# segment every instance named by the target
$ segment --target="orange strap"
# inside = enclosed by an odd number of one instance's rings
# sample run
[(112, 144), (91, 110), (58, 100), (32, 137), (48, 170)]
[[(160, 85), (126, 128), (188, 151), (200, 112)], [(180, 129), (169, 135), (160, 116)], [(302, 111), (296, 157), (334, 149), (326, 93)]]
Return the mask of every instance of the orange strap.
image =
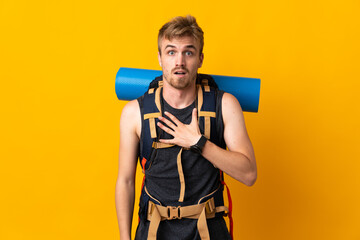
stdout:
[[(160, 95), (162, 86), (162, 82), (161, 81), (161, 85), (159, 81), (159, 86), (155, 91), (155, 102), (157, 109), (158, 107), (159, 112), (152, 113), (146, 114), (144, 116), (144, 120), (149, 119), (149, 123), (151, 138), (157, 138), (155, 119), (155, 118), (159, 118), (157, 117), (162, 116), (162, 112), (160, 100)], [(154, 93), (154, 90), (150, 88), (149, 93), (150, 94)]]
[(210, 92), (210, 88), (208, 84), (208, 79), (203, 79), (202, 82), (202, 84), (204, 87), (205, 92)]
[(202, 109), (203, 101), (203, 93), (202, 88), (200, 84), (197, 84), (197, 101), (198, 119), (201, 115), (200, 114), (201, 107)]
[(180, 183), (180, 191), (179, 202), (183, 202), (184, 201), (185, 189), (185, 180), (182, 165), (181, 157), (183, 149), (182, 147), (181, 149), (177, 156), (177, 165), (179, 177)]
[(156, 149), (169, 148), (174, 146), (176, 145), (165, 143), (159, 142), (155, 142), (155, 140), (152, 145), (152, 147)]
[(198, 219), (197, 224), (198, 231), (200, 236), (201, 240), (210, 240), (210, 236), (209, 233), (206, 218), (215, 218), (215, 213), (225, 211), (227, 211), (227, 208), (223, 206), (219, 207), (215, 207), (214, 198), (212, 198), (204, 203), (181, 207), (181, 206), (176, 207), (170, 206), (164, 206), (156, 204), (151, 201), (148, 202), (148, 209), (147, 218), (150, 222), (148, 236), (148, 240), (156, 240), (157, 236), (157, 232), (160, 221), (167, 220), (179, 219), (183, 218)]
[[(210, 139), (211, 124), (210, 117), (216, 118), (216, 113), (214, 112), (205, 111), (201, 111), (201, 109), (203, 105), (203, 92), (202, 87), (199, 83), (197, 86), (197, 97), (198, 101), (197, 105), (198, 109), (198, 120), (200, 117), (204, 117), (204, 136), (209, 139)], [(204, 84), (204, 81), (203, 81), (205, 92), (210, 91), (206, 87), (210, 88), (207, 85), (207, 80), (205, 79), (203, 80), (206, 80)]]

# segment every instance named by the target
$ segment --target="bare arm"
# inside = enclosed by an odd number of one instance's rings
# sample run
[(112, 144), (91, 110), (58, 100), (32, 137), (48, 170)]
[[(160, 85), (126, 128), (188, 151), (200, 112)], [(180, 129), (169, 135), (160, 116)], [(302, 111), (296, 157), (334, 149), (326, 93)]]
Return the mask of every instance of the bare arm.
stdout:
[(120, 138), (119, 161), (119, 167), (118, 176), (116, 184), (115, 198), (120, 236), (121, 240), (131, 239), (131, 227), (135, 194), (135, 177), (137, 160), (138, 146), (140, 133), (141, 119), (139, 106), (136, 100), (135, 100), (128, 103), (123, 109), (120, 122)]
[(222, 102), (222, 110), (224, 125), (224, 138), (229, 151), (220, 148), (208, 140), (203, 149), (203, 156), (224, 172), (247, 185), (250, 186), (255, 183), (257, 176), (257, 170), (255, 157), (253, 148), (246, 129), (243, 115), (241, 107), (237, 99), (232, 94), (225, 93)]
[[(202, 153), (203, 156), (217, 167), (237, 180), (240, 181), (249, 186), (253, 185), (255, 183), (257, 176), (257, 171), (255, 158), (253, 148), (247, 133), (241, 106), (235, 97), (231, 94), (225, 93), (222, 102), (222, 112), (224, 124), (224, 138), (229, 151), (224, 150), (211, 142), (207, 140)], [(192, 121), (189, 125), (183, 124), (171, 114), (166, 113), (173, 123), (162, 117), (158, 118), (171, 128), (168, 128), (161, 123), (157, 124), (165, 131), (175, 137), (169, 140), (159, 140), (162, 142), (174, 144), (187, 148), (194, 144), (199, 140), (201, 136), (197, 120), (197, 112), (194, 108)]]

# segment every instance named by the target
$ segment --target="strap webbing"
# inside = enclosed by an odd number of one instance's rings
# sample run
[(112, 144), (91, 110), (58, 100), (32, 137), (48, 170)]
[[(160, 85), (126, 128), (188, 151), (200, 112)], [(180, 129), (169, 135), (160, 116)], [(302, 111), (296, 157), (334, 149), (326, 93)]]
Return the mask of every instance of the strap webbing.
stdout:
[(183, 148), (181, 148), (180, 151), (177, 156), (177, 165), (179, 177), (180, 183), (180, 191), (179, 202), (183, 202), (184, 201), (185, 189), (185, 180), (183, 172), (182, 164), (181, 160), (181, 156), (182, 154)]
[(158, 142), (153, 142), (152, 147), (156, 149), (169, 148), (174, 146), (176, 145), (166, 143)]
[(144, 114), (144, 120), (149, 119), (149, 125), (151, 136), (151, 138), (155, 138), (157, 137), (155, 121), (155, 118), (157, 118), (162, 115), (161, 114), (160, 112), (155, 112), (157, 113), (152, 113)]
[(149, 124), (151, 136), (151, 138), (155, 138), (157, 137), (156, 128), (155, 122), (155, 118), (150, 118), (149, 120)]
[(152, 118), (157, 118), (162, 115), (161, 114), (160, 112), (154, 112), (156, 113), (152, 113), (144, 114), (144, 120)]
[(205, 111), (201, 111), (200, 114), (200, 118), (201, 116), (206, 117), (211, 117), (216, 118), (216, 113), (214, 112)]
[(198, 219), (197, 226), (199, 234), (202, 240), (210, 240), (210, 236), (209, 233), (206, 218), (215, 218), (215, 213), (225, 211), (228, 209), (224, 206), (215, 207), (214, 197), (203, 203), (199, 204), (181, 207), (164, 206), (158, 205), (149, 200), (148, 205), (148, 209), (147, 218), (150, 222), (148, 236), (148, 240), (156, 240), (158, 227), (160, 223), (160, 221), (167, 220), (179, 219), (183, 218)]
[[(180, 183), (180, 191), (179, 202), (183, 202), (184, 201), (185, 189), (185, 180), (183, 171), (181, 158), (182, 154), (182, 152), (184, 148), (181, 148), (177, 156), (177, 165), (179, 177)], [(174, 146), (176, 145), (164, 143), (158, 142), (153, 142), (152, 147), (156, 149), (167, 148), (169, 148)]]
[[(204, 117), (204, 136), (209, 139), (210, 139), (211, 135), (211, 122), (210, 117), (216, 117), (216, 113), (215, 112), (201, 111), (201, 110), (203, 103), (203, 95), (202, 86), (198, 84), (197, 86), (198, 92), (197, 90), (198, 96), (198, 118), (203, 117)], [(206, 80), (204, 88), (205, 88), (205, 91), (207, 91), (206, 88), (207, 80)], [(207, 87), (209, 87), (208, 85)], [(204, 84), (204, 81), (203, 82)]]
[[(149, 119), (149, 126), (150, 130), (151, 138), (157, 138), (157, 133), (156, 129), (155, 118), (157, 118), (160, 116), (162, 116), (162, 112), (160, 99), (160, 95), (162, 87), (162, 83), (161, 85), (159, 81), (159, 86), (155, 91), (155, 101), (156, 107), (157, 107), (159, 112), (144, 114), (144, 120)], [(149, 89), (149, 93), (153, 93), (153, 89)]]
[(210, 135), (211, 125), (210, 117), (208, 115), (206, 118), (205, 116), (204, 127), (204, 136), (208, 139), (210, 139)]
[(232, 209), (232, 200), (229, 188), (228, 187), (224, 180), (223, 172), (221, 170), (220, 172), (220, 178), (221, 184), (225, 186), (226, 188), (227, 194), (229, 205), (228, 215), (229, 219), (230, 231), (231, 239), (233, 239), (233, 226)]
[(202, 211), (199, 217), (197, 224), (198, 231), (201, 239), (204, 240), (210, 240), (210, 236), (208, 230), (206, 219), (205, 211), (205, 207), (203, 207)]
[(200, 84), (197, 84), (197, 97), (198, 103), (197, 101), (198, 113), (198, 118), (200, 117), (200, 113), (203, 103), (203, 93), (202, 88)]
[(147, 161), (147, 160), (144, 156), (142, 160), (141, 159), (142, 172), (145, 173), (145, 165)]
[(160, 86), (156, 89), (155, 94), (155, 100), (156, 108), (157, 106), (159, 113), (160, 111), (160, 115), (162, 115), (162, 111), (160, 98), (161, 96), (160, 97), (161, 93), (160, 95), (162, 87), (163, 86)]
[(208, 79), (202, 79), (202, 84), (204, 87), (205, 92), (210, 92), (210, 88), (208, 84)]

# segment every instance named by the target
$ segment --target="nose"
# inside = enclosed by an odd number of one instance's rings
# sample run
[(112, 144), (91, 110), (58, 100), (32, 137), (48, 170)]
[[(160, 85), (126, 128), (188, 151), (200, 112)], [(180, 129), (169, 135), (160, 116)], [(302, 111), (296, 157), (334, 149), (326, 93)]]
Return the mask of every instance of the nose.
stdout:
[(185, 56), (184, 58), (183, 54), (178, 54), (176, 60), (176, 65), (177, 67), (181, 66), (185, 66)]

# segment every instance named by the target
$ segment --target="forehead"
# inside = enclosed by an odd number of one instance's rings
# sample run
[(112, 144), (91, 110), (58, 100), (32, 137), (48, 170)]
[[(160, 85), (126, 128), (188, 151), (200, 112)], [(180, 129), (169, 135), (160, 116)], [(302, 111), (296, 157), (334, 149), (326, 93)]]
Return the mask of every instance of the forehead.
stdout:
[(196, 50), (199, 50), (200, 46), (200, 40), (197, 39), (191, 36), (183, 36), (179, 37), (175, 37), (170, 40), (164, 37), (161, 39), (160, 44), (161, 49), (166, 49), (164, 48), (169, 47), (182, 48), (195, 47)]

